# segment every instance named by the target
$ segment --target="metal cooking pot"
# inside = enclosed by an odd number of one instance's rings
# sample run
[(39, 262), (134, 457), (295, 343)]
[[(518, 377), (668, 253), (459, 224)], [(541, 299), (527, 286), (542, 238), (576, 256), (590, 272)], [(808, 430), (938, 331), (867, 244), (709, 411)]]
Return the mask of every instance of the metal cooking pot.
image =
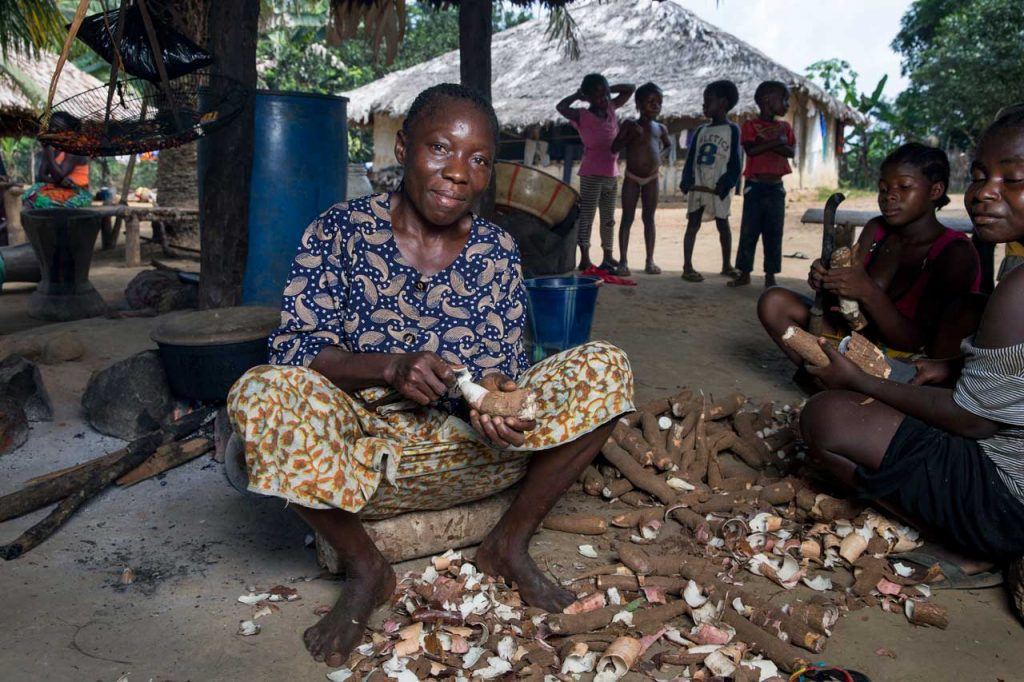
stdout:
[(180, 398), (205, 401), (224, 401), (233, 383), (248, 369), (267, 362), (267, 337), (280, 323), (280, 312), (274, 308), (255, 306), (236, 307), (168, 315), (151, 333), (151, 337), (158, 345), (161, 358), (172, 392)]

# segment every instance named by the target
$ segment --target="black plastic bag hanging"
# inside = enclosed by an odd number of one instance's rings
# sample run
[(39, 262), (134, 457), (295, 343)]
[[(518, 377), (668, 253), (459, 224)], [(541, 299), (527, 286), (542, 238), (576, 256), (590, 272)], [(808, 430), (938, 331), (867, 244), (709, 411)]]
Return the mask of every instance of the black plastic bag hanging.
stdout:
[[(123, 34), (119, 47), (123, 71), (156, 84), (161, 80), (139, 6), (134, 5), (126, 9)], [(153, 17), (152, 22), (162, 54), (168, 77), (174, 79), (196, 71), (213, 63), (213, 56), (177, 30)], [(105, 13), (99, 13), (85, 18), (76, 36), (110, 64), (114, 62), (113, 36), (121, 10), (115, 9)]]

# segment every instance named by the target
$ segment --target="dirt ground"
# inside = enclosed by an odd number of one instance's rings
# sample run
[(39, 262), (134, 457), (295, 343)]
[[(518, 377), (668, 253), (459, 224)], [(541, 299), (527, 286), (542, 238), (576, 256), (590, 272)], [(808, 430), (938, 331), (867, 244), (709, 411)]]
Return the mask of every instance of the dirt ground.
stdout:
[[(129, 489), (110, 491), (86, 507), (56, 536), (24, 557), (0, 566), (0, 592), (7, 595), (0, 639), (0, 679), (114, 682), (127, 672), (129, 680), (323, 680), (327, 669), (311, 660), (302, 647), (299, 633), (315, 621), (314, 606), (332, 603), (338, 586), (320, 576), (313, 550), (305, 546), (306, 528), (278, 500), (241, 496), (228, 486), (217, 464), (203, 458)], [(697, 265), (709, 278), (699, 285), (680, 280), (684, 207), (668, 205), (659, 214), (658, 262), (666, 271), (661, 276), (636, 275), (638, 287), (605, 287), (600, 294), (593, 336), (610, 340), (628, 351), (636, 375), (639, 400), (666, 394), (686, 385), (716, 393), (738, 389), (755, 398), (794, 402), (800, 398), (787, 381), (792, 370), (759, 329), (754, 310), (761, 282), (740, 290), (728, 289), (716, 273), (720, 267), (715, 229), (708, 223), (698, 239)], [(903, 617), (865, 608), (842, 620), (821, 659), (863, 671), (874, 680), (1024, 680), (1024, 629), (1011, 614), (1005, 592), (996, 589), (938, 594), (937, 601), (949, 608), (953, 622), (946, 631), (910, 627)], [(40, 368), (55, 405), (55, 422), (34, 425), (29, 443), (0, 459), (0, 493), (11, 492), (31, 477), (105, 453), (120, 442), (93, 432), (81, 418), (79, 401), (90, 372), (152, 345), (147, 336), (154, 319), (92, 320), (41, 328), (24, 313), (29, 286), (11, 284), (0, 296), (0, 330), (7, 334), (72, 329), (87, 343), (88, 353), (79, 361)], [(268, 588), (279, 583), (297, 587), (302, 599), (259, 621), (263, 631), (256, 637), (236, 637), (237, 622), (251, 617), (251, 609), (236, 600), (251, 588)], [(533, 541), (533, 553), (560, 579), (577, 573), (581, 564), (606, 563), (607, 547), (597, 561), (577, 556), (578, 537), (542, 530)], [(123, 302), (123, 287), (136, 271), (123, 268), (121, 250), (96, 256), (92, 279), (111, 305)], [(816, 253), (820, 228), (799, 225), (798, 218), (814, 199), (790, 204), (784, 253)], [(810, 261), (785, 258), (781, 283), (800, 289)], [(43, 517), (42, 512), (0, 526), (4, 542)], [(575, 493), (559, 505), (610, 512), (608, 505)], [(642, 265), (641, 227), (635, 224), (631, 262)], [(137, 581), (126, 587), (118, 583), (125, 566), (134, 569)], [(871, 208), (871, 199), (858, 199), (849, 206)], [(883, 645), (894, 652), (895, 658), (874, 653)], [(398, 567), (399, 572), (422, 565), (422, 560)], [(734, 234), (738, 232), (739, 207), (735, 205)]]

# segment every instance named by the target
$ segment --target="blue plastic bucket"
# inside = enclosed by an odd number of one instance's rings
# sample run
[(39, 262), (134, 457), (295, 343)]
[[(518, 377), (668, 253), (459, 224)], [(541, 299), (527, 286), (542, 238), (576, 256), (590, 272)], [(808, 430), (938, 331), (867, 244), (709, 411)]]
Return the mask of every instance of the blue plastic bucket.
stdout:
[(555, 276), (526, 279), (525, 283), (528, 299), (528, 316), (534, 349), (533, 356), (534, 361), (587, 342), (589, 338), (601, 279), (596, 277), (580, 276)]

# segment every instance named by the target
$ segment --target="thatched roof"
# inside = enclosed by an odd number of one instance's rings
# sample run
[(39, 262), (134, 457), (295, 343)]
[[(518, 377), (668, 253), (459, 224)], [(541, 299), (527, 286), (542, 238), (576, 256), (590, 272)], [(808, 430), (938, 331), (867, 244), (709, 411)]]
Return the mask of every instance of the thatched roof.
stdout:
[[(701, 118), (703, 88), (708, 82), (726, 77), (739, 87), (740, 103), (732, 113), (739, 117), (757, 114), (753, 94), (760, 81), (772, 79), (788, 83), (796, 95), (805, 97), (844, 121), (864, 121), (863, 116), (800, 75), (790, 71), (742, 40), (698, 18), (694, 13), (674, 3), (645, 0), (590, 0), (570, 5), (582, 39), (580, 60), (568, 61), (559, 46), (546, 38), (547, 19), (535, 19), (494, 35), (492, 42), (493, 101), (503, 127), (518, 130), (530, 125), (563, 122), (555, 110), (555, 103), (578, 88), (584, 74), (600, 71), (612, 82), (655, 82), (664, 90), (663, 120)], [(402, 117), (421, 89), (440, 82), (459, 82), (459, 52), (453, 51), (424, 63), (399, 71), (345, 94), (349, 98), (348, 115), (353, 122), (368, 123), (375, 111)]]
[[(40, 52), (37, 56), (11, 51), (5, 57), (0, 56), (0, 130), (0, 136), (21, 135), (33, 135), (35, 130), (35, 119), (41, 114), (49, 88), (51, 77), (56, 67), (57, 55), (47, 52)], [(67, 62), (64, 66), (58, 83), (55, 104), (71, 96), (92, 88), (103, 86), (102, 82)]]

